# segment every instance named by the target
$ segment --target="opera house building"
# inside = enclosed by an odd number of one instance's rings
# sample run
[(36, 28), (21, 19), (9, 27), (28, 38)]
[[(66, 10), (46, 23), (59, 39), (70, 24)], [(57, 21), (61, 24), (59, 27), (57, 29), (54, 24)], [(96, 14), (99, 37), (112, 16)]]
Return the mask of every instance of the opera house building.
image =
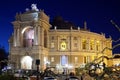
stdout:
[[(110, 37), (108, 38), (105, 37), (105, 34), (92, 32), (88, 29), (87, 28), (87, 24), (86, 22), (82, 23), (85, 25), (82, 27), (78, 27), (76, 26), (71, 22), (63, 20), (63, 18), (59, 16), (56, 16), (50, 23), (50, 17), (42, 10), (38, 10), (35, 5), (33, 5), (31, 10), (28, 10), (28, 9), (23, 13), (17, 13), (15, 17), (15, 20), (12, 22), (14, 31), (9, 40), (10, 53), (9, 60), (13, 66), (17, 69), (36, 69), (36, 60), (40, 60), (40, 64), (39, 66), (40, 70), (44, 70), (47, 67), (54, 67), (55, 70), (60, 71), (61, 71), (66, 68), (70, 70), (73, 70), (78, 67), (81, 67), (90, 62), (101, 56), (113, 57), (112, 56), (112, 50), (106, 49), (104, 48), (112, 48), (112, 40)], [(110, 61), (104, 58), (104, 60), (103, 60), (107, 66), (111, 66), (112, 64)]]

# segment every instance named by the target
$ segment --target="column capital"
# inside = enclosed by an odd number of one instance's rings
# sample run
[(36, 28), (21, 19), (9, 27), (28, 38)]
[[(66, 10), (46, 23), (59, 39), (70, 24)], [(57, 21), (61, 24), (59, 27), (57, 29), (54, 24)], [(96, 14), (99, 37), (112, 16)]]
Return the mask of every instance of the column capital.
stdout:
[(16, 26), (20, 26), (20, 21), (16, 21), (12, 22), (13, 25)]

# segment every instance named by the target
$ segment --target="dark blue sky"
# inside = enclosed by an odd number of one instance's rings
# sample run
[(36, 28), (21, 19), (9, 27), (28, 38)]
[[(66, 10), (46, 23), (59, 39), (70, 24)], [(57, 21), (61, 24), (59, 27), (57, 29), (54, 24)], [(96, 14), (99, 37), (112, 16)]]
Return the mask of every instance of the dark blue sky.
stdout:
[[(13, 20), (14, 22), (14, 17), (17, 12), (24, 12), (26, 8), (30, 8), (31, 4), (33, 3), (37, 4), (38, 8), (40, 9), (44, 9), (45, 13), (50, 16), (51, 20), (56, 16), (59, 15), (63, 17), (66, 21), (70, 21), (74, 23), (78, 26), (82, 27), (84, 21), (87, 21), (87, 25), (90, 30), (94, 32), (100, 33), (102, 32), (106, 34), (106, 36), (107, 38), (110, 34), (112, 37), (112, 39), (117, 40), (119, 37), (120, 39), (120, 32), (112, 25), (110, 21), (112, 19), (119, 27), (120, 25), (120, 0), (0, 0), (0, 44), (5, 47), (5, 48), (8, 52), (9, 49), (8, 40), (10, 36), (11, 36), (13, 31), (13, 27), (11, 23)], [(120, 53), (120, 47), (116, 47), (118, 48), (114, 49), (114, 53)], [(113, 43), (116, 44), (118, 43)], [(120, 41), (119, 42), (120, 44)]]

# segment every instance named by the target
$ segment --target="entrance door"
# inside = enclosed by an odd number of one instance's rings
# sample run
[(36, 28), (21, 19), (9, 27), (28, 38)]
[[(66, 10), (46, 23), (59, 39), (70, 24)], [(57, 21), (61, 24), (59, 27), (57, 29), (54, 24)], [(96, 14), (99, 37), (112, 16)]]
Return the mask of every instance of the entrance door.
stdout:
[(64, 66), (68, 64), (68, 57), (66, 55), (62, 55), (61, 58), (61, 65)]
[(24, 56), (21, 60), (21, 69), (32, 69), (32, 61), (33, 59), (29, 56)]

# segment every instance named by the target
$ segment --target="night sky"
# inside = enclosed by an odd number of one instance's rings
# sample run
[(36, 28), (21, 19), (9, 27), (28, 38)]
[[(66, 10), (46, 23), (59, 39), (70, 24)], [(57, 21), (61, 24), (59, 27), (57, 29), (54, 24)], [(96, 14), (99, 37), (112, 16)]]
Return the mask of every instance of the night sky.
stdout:
[[(31, 4), (37, 4), (38, 8), (44, 10), (45, 13), (50, 16), (50, 20), (51, 20), (56, 16), (62, 16), (64, 20), (73, 22), (73, 23), (82, 28), (83, 26), (84, 21), (87, 21), (87, 26), (90, 31), (94, 32), (101, 33), (101, 32), (106, 34), (106, 38), (107, 37), (111, 36), (113, 40), (116, 40), (120, 38), (120, 33), (116, 27), (109, 21), (112, 20), (120, 27), (120, 0), (0, 0), (0, 45), (4, 46), (7, 52), (8, 51), (9, 51), (8, 39), (9, 39), (13, 32), (13, 27), (11, 23), (11, 22), (15, 20), (15, 15), (18, 11), (19, 14), (21, 12), (22, 14), (25, 10), (27, 8), (31, 9)], [(120, 53), (120, 47), (118, 47), (112, 52), (116, 53)], [(115, 44), (120, 43), (120, 41), (116, 43), (112, 43)]]

